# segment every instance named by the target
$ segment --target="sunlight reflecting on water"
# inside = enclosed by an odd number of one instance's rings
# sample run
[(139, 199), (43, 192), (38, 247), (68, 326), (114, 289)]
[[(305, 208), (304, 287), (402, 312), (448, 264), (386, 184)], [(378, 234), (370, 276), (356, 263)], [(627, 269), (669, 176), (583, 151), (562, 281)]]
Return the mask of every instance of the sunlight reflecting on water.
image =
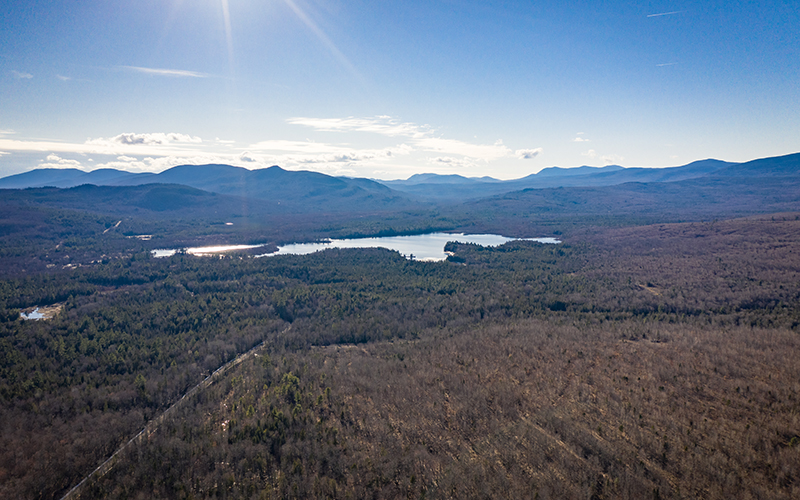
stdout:
[[(561, 242), (557, 239), (551, 237), (535, 238), (510, 238), (498, 235), (488, 234), (479, 234), (467, 235), (459, 233), (431, 233), (420, 235), (381, 237), (349, 239), (334, 239), (321, 242), (290, 244), (278, 247), (278, 252), (260, 254), (255, 257), (263, 257), (281, 255), (304, 255), (331, 248), (345, 249), (350, 248), (384, 248), (396, 251), (407, 258), (416, 260), (431, 261), (443, 261), (447, 256), (444, 250), (445, 244), (451, 241), (477, 244), (483, 246), (497, 246), (508, 242), (517, 240), (534, 241), (547, 244), (556, 244)], [(202, 256), (217, 255), (225, 252), (258, 248), (265, 245), (220, 245), (213, 246), (186, 248), (185, 253), (193, 255)], [(168, 257), (177, 253), (179, 249), (157, 249), (150, 251), (154, 257)]]

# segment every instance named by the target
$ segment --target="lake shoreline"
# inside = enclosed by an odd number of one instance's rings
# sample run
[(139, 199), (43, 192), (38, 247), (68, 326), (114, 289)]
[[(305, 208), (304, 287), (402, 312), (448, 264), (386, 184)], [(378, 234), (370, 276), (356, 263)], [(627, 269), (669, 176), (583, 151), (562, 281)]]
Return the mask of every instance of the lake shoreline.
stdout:
[[(445, 260), (448, 255), (443, 249), (448, 242), (470, 243), (485, 246), (498, 246), (513, 240), (534, 241), (545, 244), (557, 244), (562, 242), (554, 237), (528, 238), (514, 238), (491, 234), (435, 233), (426, 234), (361, 238), (331, 239), (320, 242), (304, 243), (294, 243), (276, 247), (277, 251), (252, 256), (257, 258), (284, 255), (305, 255), (331, 248), (384, 248), (398, 252), (409, 260), (438, 261)], [(212, 256), (225, 254), (230, 252), (247, 251), (270, 246), (268, 243), (261, 245), (221, 245), (180, 249), (155, 249), (150, 252), (156, 258), (169, 257), (182, 251), (188, 254), (198, 256)]]

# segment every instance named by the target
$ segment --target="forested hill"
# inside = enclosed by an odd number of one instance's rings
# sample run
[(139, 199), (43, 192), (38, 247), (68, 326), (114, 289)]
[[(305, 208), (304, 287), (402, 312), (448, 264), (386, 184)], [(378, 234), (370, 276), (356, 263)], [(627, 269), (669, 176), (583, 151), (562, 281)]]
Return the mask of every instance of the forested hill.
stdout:
[[(143, 186), (155, 184), (169, 184), (185, 186), (213, 193), (235, 196), (239, 198), (269, 201), (275, 212), (339, 212), (343, 211), (354, 212), (395, 210), (412, 207), (420, 201), (371, 180), (334, 177), (319, 173), (304, 171), (287, 171), (276, 166), (265, 169), (253, 170), (227, 165), (185, 165), (172, 168), (157, 174), (134, 174), (117, 170), (107, 169), (87, 173), (76, 169), (63, 170), (47, 169), (37, 170), (0, 179), (0, 189), (18, 189), (36, 187), (48, 187), (71, 188), (87, 184), (119, 188), (123, 186)], [(127, 195), (124, 189), (116, 189), (122, 198), (123, 206)]]
[(758, 177), (763, 175), (772, 176), (800, 176), (800, 153), (783, 156), (760, 159), (744, 163), (733, 163), (710, 159), (697, 161), (681, 166), (665, 168), (624, 168), (619, 166), (566, 168), (552, 167), (520, 179), (504, 181), (493, 179), (472, 179), (454, 176), (439, 176), (432, 174), (415, 176), (404, 181), (389, 181), (384, 183), (397, 190), (429, 199), (453, 201), (473, 200), (528, 189), (536, 189), (582, 187), (596, 188), (608, 186), (617, 186), (628, 183), (666, 183), (696, 180), (703, 184), (702, 179)]
[(48, 168), (43, 168), (5, 177), (0, 180), (0, 189), (21, 189), (35, 187), (72, 187), (84, 184), (93, 184), (97, 185), (114, 184), (117, 180), (136, 176), (136, 174), (114, 169), (100, 169), (88, 172), (73, 168), (64, 169)]
[(641, 222), (676, 221), (721, 219), (748, 215), (800, 210), (800, 154), (794, 161), (779, 168), (770, 163), (764, 173), (752, 174), (755, 169), (744, 164), (724, 169), (718, 174), (674, 182), (627, 183), (613, 186), (529, 189), (466, 202), (451, 209), (467, 220), (495, 220), (498, 226), (523, 224), (544, 220), (568, 220), (579, 216), (605, 222), (636, 219)]
[(475, 199), (525, 189), (539, 189), (565, 187), (596, 187), (617, 185), (629, 182), (669, 182), (705, 176), (725, 167), (738, 164), (709, 159), (693, 162), (684, 166), (663, 168), (626, 168), (616, 165), (611, 165), (604, 167), (591, 167), (585, 166), (573, 168), (550, 167), (520, 179), (502, 181), (484, 178), (472, 179), (455, 176), (439, 176), (432, 174), (414, 176), (404, 181), (381, 181), (394, 189), (425, 198), (440, 200), (456, 200)]
[(51, 187), (4, 190), (4, 202), (56, 207), (126, 216), (159, 213), (163, 216), (201, 218), (206, 217), (221, 218), (240, 217), (244, 215), (261, 216), (269, 214), (346, 212), (351, 213), (380, 212), (406, 209), (420, 205), (401, 195), (381, 186), (378, 192), (363, 188), (357, 180), (348, 183), (329, 177), (333, 181), (330, 186), (296, 180), (283, 184), (276, 182), (218, 184), (214, 190), (205, 184), (214, 184), (213, 180), (206, 182), (192, 182), (209, 189), (179, 183), (165, 184), (150, 183), (127, 186), (113, 186), (85, 184), (64, 189)]
[(307, 171), (288, 171), (276, 166), (264, 169), (252, 170), (226, 165), (185, 165), (172, 168), (158, 174), (149, 174), (145, 176), (125, 179), (116, 184), (123, 185), (139, 185), (147, 183), (161, 183), (180, 184), (217, 193), (234, 195), (244, 198), (264, 199), (284, 203), (294, 203), (318, 210), (332, 209), (339, 210), (365, 204), (368, 209), (385, 208), (400, 208), (410, 205), (410, 199), (376, 182), (363, 179), (352, 179), (341, 177), (334, 177), (320, 173)]

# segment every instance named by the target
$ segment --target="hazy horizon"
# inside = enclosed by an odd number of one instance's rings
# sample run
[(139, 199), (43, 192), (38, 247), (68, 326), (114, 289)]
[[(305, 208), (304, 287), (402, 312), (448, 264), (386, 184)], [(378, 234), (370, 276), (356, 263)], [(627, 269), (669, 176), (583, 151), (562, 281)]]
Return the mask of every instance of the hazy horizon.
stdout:
[[(548, 169), (559, 169), (592, 168), (601, 169), (607, 167), (619, 167), (625, 169), (661, 169), (681, 167), (701, 161), (715, 160), (726, 161), (714, 158), (705, 158), (707, 159), (694, 160), (684, 165), (669, 165), (661, 167), (649, 167), (627, 166), (615, 164), (607, 164), (602, 166), (578, 165), (565, 167), (556, 165), (544, 167), (532, 174), (524, 174), (519, 177), (503, 179), (489, 175), (464, 175), (457, 173), (438, 173), (433, 171), (417, 172), (401, 178), (360, 177), (349, 175), (340, 175), (340, 177), (357, 178), (363, 178), (387, 182), (408, 180), (415, 176), (437, 175), (442, 176), (457, 175), (471, 179), (479, 179), (490, 178), (494, 180), (505, 181), (519, 180), (530, 175), (534, 175)], [(51, 166), (35, 167), (15, 174), (3, 175), (0, 179), (26, 173), (43, 168), (47, 169), (64, 170), (74, 169), (86, 173), (90, 173), (95, 171), (112, 169), (132, 173), (159, 174), (176, 167), (183, 166), (197, 166), (210, 165), (198, 163), (196, 164), (188, 164), (168, 166), (156, 171), (136, 171), (118, 167), (100, 166), (96, 168), (72, 167), (73, 166), (55, 167)], [(294, 169), (287, 169), (281, 165), (259, 166), (220, 164), (221, 165), (243, 168), (251, 171), (276, 167), (289, 171), (303, 171), (314, 172), (304, 168)]]

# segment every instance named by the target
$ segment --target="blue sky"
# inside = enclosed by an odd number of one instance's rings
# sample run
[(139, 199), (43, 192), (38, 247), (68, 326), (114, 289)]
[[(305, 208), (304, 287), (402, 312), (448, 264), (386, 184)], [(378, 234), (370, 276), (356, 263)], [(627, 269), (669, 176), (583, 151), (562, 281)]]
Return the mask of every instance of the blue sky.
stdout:
[(0, 6), (0, 177), (40, 167), (117, 168), (134, 171), (160, 171), (178, 164), (215, 162), (257, 168), (276, 164), (288, 169), (387, 179), (405, 178), (419, 172), (519, 178), (549, 166), (675, 166), (706, 157), (737, 161), (800, 152), (800, 3), (795, 1), (516, 2), (456, 1), (230, 0), (30, 1)]

